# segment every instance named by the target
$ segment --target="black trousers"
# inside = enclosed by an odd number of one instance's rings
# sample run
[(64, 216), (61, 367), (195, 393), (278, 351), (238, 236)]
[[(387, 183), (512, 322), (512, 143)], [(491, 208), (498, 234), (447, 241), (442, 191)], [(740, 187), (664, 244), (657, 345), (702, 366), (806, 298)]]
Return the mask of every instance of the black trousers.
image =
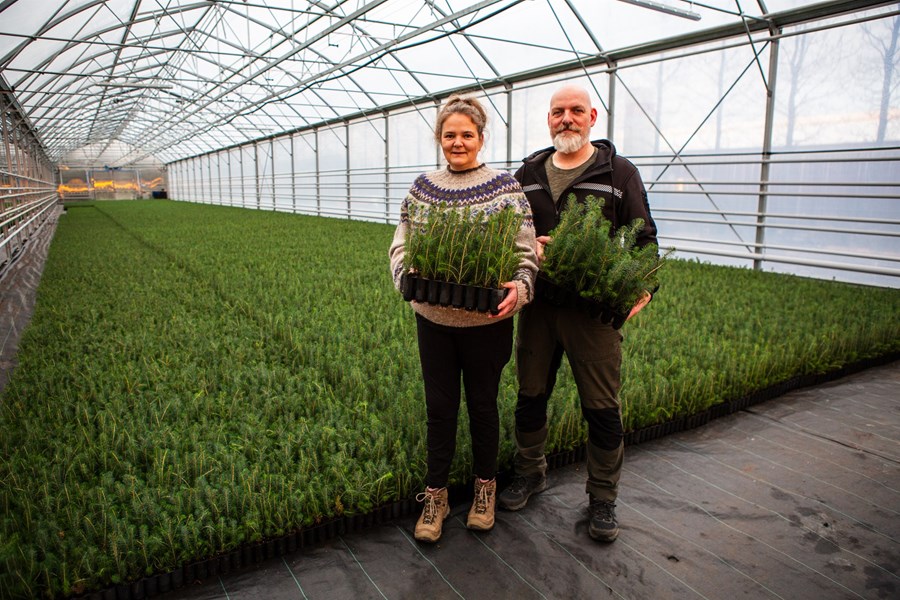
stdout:
[(501, 373), (511, 356), (512, 347), (513, 319), (509, 317), (494, 324), (475, 327), (446, 327), (431, 322), (417, 314), (418, 345), (425, 389), (427, 416), (427, 468), (426, 485), (435, 488), (445, 487), (448, 482), (451, 464), (455, 453), (458, 418), (461, 396), (461, 379), (464, 387), (472, 441), (473, 461), (475, 475), (485, 480), (496, 476), (499, 439), (499, 420), (497, 397)]

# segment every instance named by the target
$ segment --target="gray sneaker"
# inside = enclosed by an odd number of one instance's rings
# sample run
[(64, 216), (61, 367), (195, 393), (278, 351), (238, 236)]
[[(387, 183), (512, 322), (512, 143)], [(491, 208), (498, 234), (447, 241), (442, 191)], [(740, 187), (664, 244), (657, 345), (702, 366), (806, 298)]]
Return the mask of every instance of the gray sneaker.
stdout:
[(588, 510), (589, 518), (589, 534), (592, 539), (603, 542), (613, 542), (617, 538), (619, 531), (618, 524), (615, 513), (615, 503), (601, 500), (590, 497)]
[(516, 511), (522, 509), (526, 504), (531, 495), (541, 492), (547, 489), (547, 480), (545, 475), (540, 475), (528, 477), (521, 475), (514, 475), (513, 481), (510, 484), (497, 498), (497, 504), (500, 508), (511, 511)]

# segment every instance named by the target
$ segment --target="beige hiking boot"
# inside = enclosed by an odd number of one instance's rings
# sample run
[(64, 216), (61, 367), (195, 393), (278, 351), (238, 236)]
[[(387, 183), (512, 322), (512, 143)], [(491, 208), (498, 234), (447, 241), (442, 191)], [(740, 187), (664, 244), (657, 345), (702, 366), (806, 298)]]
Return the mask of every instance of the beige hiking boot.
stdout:
[(416, 500), (424, 503), (423, 511), (416, 524), (414, 536), (417, 540), (432, 543), (437, 542), (441, 535), (443, 522), (449, 514), (448, 491), (445, 487), (436, 490), (429, 488), (416, 496)]
[(475, 484), (475, 495), (467, 520), (467, 528), (474, 530), (487, 531), (493, 528), (495, 517), (496, 479), (484, 482), (476, 477)]

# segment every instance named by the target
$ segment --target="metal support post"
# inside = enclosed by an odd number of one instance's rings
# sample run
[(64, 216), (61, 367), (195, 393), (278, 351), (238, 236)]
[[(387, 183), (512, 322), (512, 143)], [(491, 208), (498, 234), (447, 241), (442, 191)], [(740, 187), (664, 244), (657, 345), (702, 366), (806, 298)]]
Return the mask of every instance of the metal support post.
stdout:
[(385, 197), (384, 208), (385, 212), (384, 214), (386, 223), (390, 223), (390, 149), (389, 142), (390, 138), (389, 131), (389, 117), (387, 112), (383, 113), (384, 123), (384, 191)]
[(349, 220), (352, 216), (351, 195), (350, 155), (350, 142), (349, 121), (344, 121), (345, 135), (345, 168), (347, 208), (347, 217)]
[(512, 109), (513, 98), (512, 91), (513, 93), (512, 85), (508, 83), (505, 84), (506, 106), (506, 121), (507, 125), (506, 130), (506, 156), (505, 161), (507, 166), (511, 168), (513, 164), (512, 151), (512, 135), (511, 133), (513, 125), (513, 107)]
[(315, 127), (314, 131), (315, 153), (315, 175), (316, 179), (315, 183), (316, 199), (316, 215), (321, 217), (321, 181), (320, 166), (319, 143), (319, 129)]
[(616, 90), (617, 68), (612, 66), (607, 75), (608, 77), (608, 107), (607, 138), (615, 143), (614, 137), (615, 125)]
[[(775, 39), (770, 42), (769, 69), (766, 91), (767, 95), (766, 102), (764, 137), (762, 151), (759, 194), (757, 212), (755, 241), (756, 254), (765, 256), (765, 227), (768, 193), (768, 184), (770, 177), (770, 166), (775, 106), (775, 95), (777, 75), (779, 40)], [(753, 263), (754, 270), (762, 270), (764, 258), (754, 258)]]
[(272, 211), (277, 210), (277, 192), (275, 174), (275, 151), (274, 138), (270, 138), (269, 142), (270, 146), (269, 159), (271, 166), (271, 191)]
[(254, 164), (256, 199), (256, 208), (257, 210), (261, 208), (261, 176), (259, 164), (259, 151), (258, 142), (253, 142), (254, 154)]
[(290, 155), (291, 199), (292, 213), (296, 214), (296, 174), (295, 169), (296, 165), (295, 160), (295, 141), (296, 133), (289, 136), (290, 142), (290, 147), (289, 151)]

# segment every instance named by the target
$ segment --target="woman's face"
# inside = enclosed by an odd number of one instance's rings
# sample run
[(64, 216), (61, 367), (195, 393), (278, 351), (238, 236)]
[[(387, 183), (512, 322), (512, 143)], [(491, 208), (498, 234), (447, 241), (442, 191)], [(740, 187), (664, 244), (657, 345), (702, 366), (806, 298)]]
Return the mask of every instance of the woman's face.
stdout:
[(476, 167), (480, 164), (478, 160), (478, 154), (483, 145), (483, 135), (479, 134), (476, 125), (469, 116), (459, 113), (452, 113), (443, 121), (441, 133), (441, 146), (445, 157), (451, 169), (455, 171), (460, 171)]

